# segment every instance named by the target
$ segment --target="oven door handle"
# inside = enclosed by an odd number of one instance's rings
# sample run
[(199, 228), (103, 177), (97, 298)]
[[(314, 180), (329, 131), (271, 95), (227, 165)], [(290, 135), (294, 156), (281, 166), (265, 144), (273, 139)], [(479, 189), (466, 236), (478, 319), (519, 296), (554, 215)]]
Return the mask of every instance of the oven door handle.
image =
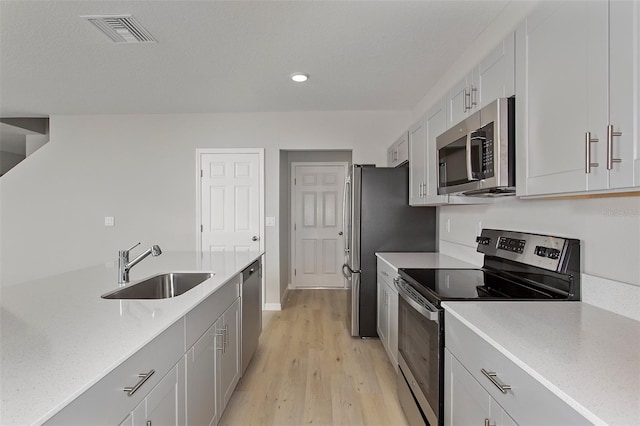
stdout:
[(420, 314), (426, 318), (439, 324), (439, 310), (429, 302), (425, 300), (416, 300), (415, 296), (412, 295), (407, 291), (405, 286), (408, 286), (408, 284), (400, 282), (399, 278), (395, 278), (394, 283), (399, 295), (413, 308)]

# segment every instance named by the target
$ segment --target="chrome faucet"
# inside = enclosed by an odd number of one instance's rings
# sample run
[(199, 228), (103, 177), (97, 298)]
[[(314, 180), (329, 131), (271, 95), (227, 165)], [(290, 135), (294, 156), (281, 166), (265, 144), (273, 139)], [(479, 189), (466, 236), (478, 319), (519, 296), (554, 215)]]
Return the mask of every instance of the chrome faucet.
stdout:
[(159, 256), (162, 252), (158, 245), (154, 245), (133, 259), (134, 260), (129, 261), (129, 252), (136, 247), (142, 243), (139, 242), (127, 250), (120, 250), (119, 253), (118, 276), (118, 283), (123, 284), (129, 282), (129, 273), (130, 269), (141, 261), (145, 258), (150, 255), (155, 256)]

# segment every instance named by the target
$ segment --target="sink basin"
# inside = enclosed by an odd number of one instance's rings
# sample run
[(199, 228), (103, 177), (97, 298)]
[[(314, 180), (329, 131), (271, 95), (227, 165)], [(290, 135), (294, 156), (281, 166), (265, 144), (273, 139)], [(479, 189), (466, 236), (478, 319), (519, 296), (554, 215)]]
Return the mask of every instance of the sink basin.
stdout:
[(213, 273), (199, 272), (182, 272), (180, 273), (170, 273), (153, 276), (131, 285), (112, 291), (101, 296), (106, 299), (160, 299), (176, 297), (190, 290), (215, 275)]

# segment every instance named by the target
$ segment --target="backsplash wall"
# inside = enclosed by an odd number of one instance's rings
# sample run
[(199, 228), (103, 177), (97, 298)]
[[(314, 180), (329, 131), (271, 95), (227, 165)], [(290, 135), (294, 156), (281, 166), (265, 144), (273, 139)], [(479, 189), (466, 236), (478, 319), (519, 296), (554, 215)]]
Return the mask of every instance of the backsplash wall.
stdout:
[(495, 204), (484, 205), (444, 206), (440, 208), (439, 227), (440, 251), (476, 264), (482, 263), (482, 257), (475, 250), (475, 238), (481, 228), (497, 228), (575, 238), (581, 240), (581, 269), (583, 273), (583, 300), (599, 305), (600, 292), (610, 291), (612, 285), (617, 287), (613, 295), (602, 301), (604, 307), (638, 319), (640, 300), (640, 196), (578, 199), (525, 199), (511, 198), (497, 200)]

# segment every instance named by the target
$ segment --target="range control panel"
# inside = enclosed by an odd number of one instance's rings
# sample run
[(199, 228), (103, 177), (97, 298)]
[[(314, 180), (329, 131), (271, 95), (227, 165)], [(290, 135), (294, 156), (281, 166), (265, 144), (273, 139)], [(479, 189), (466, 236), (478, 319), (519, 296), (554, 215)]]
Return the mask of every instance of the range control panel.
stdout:
[(500, 237), (498, 240), (498, 248), (504, 250), (516, 253), (523, 253), (526, 244), (526, 240), (522, 239), (511, 238), (505, 237)]
[(477, 246), (477, 251), (492, 256), (511, 260), (555, 271), (560, 270), (566, 252), (570, 244), (579, 245), (579, 240), (551, 236), (493, 229), (483, 229), (481, 235), (476, 238)]

